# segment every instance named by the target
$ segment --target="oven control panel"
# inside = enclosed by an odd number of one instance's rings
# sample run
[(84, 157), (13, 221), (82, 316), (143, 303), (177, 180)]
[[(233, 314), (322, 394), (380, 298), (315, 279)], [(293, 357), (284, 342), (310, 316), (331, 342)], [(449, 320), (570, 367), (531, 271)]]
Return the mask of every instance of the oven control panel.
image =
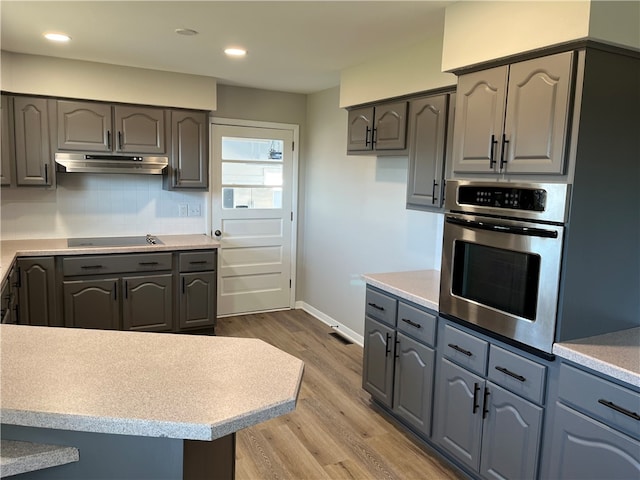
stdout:
[(461, 205), (486, 206), (484, 207), (511, 209), (539, 212), (545, 211), (547, 192), (543, 189), (535, 189), (479, 185), (461, 185), (458, 190), (458, 203)]

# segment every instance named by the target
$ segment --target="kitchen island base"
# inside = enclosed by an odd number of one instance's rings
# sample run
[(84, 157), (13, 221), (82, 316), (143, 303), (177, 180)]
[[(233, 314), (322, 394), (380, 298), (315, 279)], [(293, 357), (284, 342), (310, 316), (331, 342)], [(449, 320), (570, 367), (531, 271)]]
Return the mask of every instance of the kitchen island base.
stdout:
[(80, 460), (77, 462), (22, 474), (19, 478), (23, 480), (58, 479), (79, 480), (102, 479), (154, 479), (188, 480), (205, 478), (226, 480), (235, 478), (235, 432), (212, 441), (206, 441), (120, 435), (7, 425), (2, 424), (2, 438), (31, 442), (73, 446), (80, 450)]

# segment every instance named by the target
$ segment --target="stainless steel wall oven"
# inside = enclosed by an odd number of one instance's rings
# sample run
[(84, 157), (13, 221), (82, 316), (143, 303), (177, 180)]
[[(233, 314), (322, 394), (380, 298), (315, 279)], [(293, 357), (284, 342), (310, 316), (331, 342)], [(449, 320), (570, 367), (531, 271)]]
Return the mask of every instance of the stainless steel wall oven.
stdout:
[(569, 186), (565, 184), (533, 184), (450, 180), (446, 187), (445, 219), (440, 294), (440, 314), (453, 320), (466, 322), (487, 332), (541, 352), (551, 354), (554, 340), (559, 295), (564, 229), (568, 208)]

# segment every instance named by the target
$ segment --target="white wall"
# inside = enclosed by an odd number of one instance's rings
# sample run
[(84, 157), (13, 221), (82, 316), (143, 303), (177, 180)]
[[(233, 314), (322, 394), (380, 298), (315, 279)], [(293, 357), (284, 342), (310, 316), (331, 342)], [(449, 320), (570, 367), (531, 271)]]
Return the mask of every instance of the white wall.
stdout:
[(362, 337), (364, 328), (364, 300), (365, 286), (360, 274), (367, 273), (439, 268), (442, 232), (442, 215), (405, 209), (406, 184), (408, 161), (406, 157), (346, 156), (347, 111), (339, 108), (339, 89), (335, 88), (308, 96), (307, 104), (307, 146), (304, 157), (305, 169), (300, 205), (303, 213), (299, 228), (298, 298), (307, 306), (324, 314), (327, 320), (341, 325)]
[(216, 110), (216, 78), (161, 71), (42, 56), (20, 54), (1, 51), (1, 90), (10, 92), (118, 102), (143, 104), (206, 110)]
[[(37, 187), (9, 188), (0, 189), (1, 202), (0, 219), (1, 239), (82, 237), (99, 236), (122, 236), (152, 234), (180, 234), (205, 233), (206, 205), (206, 193), (181, 193), (162, 190), (160, 175), (93, 174), (65, 173), (57, 176), (57, 189), (46, 190)], [(201, 217), (179, 217), (179, 203), (200, 204), (202, 213)]]

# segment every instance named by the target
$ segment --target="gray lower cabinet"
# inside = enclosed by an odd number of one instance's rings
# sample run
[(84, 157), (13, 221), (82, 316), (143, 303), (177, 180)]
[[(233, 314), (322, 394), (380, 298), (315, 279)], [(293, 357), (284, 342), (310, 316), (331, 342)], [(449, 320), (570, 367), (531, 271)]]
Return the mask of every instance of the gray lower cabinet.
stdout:
[(173, 280), (172, 273), (157, 275), (147, 275), (126, 277), (122, 279), (124, 295), (122, 300), (123, 312), (123, 329), (141, 331), (167, 331), (173, 329), (173, 290), (172, 286)]
[(560, 369), (558, 397), (553, 406), (553, 422), (551, 426), (551, 438), (548, 450), (548, 470), (544, 473), (548, 478), (561, 479), (640, 479), (640, 393), (635, 389), (628, 388), (585, 370), (562, 362)]
[(75, 280), (63, 282), (64, 322), (66, 327), (94, 329), (117, 330), (121, 329), (119, 291), (119, 278), (106, 278), (95, 280)]
[(178, 256), (179, 282), (178, 307), (178, 327), (181, 331), (196, 328), (202, 328), (215, 327), (217, 312), (217, 250), (206, 250), (204, 251), (180, 252)]
[(431, 433), (431, 421), (435, 352), (430, 346), (435, 339), (436, 314), (368, 287), (366, 302), (363, 374), (363, 388), (370, 393), (375, 401), (388, 408), (398, 418), (422, 436), (429, 437)]
[(433, 440), (444, 450), (471, 471), (484, 478), (507, 479), (537, 479), (544, 409), (540, 404), (544, 397), (546, 367), (452, 326), (447, 324), (441, 330), (441, 340), (438, 344), (439, 354), (434, 414), (434, 429)]
[(0, 323), (7, 324), (17, 324), (19, 317), (18, 311), (19, 307), (18, 298), (18, 292), (17, 287), (19, 286), (18, 277), (18, 268), (12, 267), (9, 271), (4, 282), (2, 283), (1, 292), (1, 306)]
[(54, 257), (30, 257), (17, 259), (19, 298), (19, 323), (31, 325), (56, 326), (56, 300), (57, 296)]

